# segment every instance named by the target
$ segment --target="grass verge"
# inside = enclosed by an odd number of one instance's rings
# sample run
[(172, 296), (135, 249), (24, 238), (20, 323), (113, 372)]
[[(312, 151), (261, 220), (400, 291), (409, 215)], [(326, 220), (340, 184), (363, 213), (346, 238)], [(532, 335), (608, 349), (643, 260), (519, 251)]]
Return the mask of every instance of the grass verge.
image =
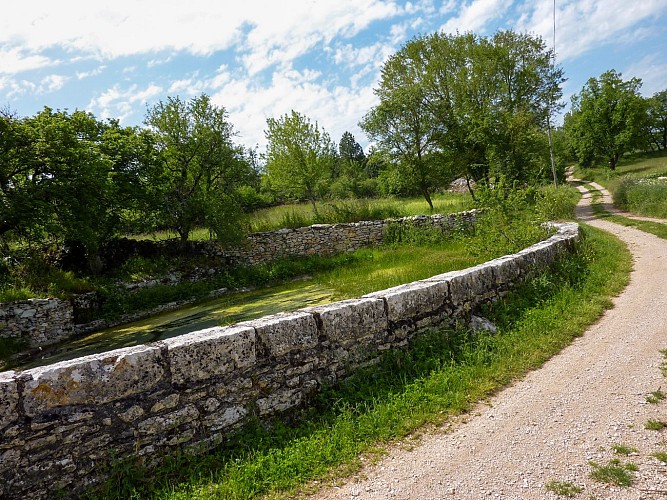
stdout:
[(591, 186), (586, 186), (592, 192), (592, 209), (596, 217), (607, 220), (614, 223), (628, 227), (632, 227), (654, 235), (662, 239), (667, 239), (667, 223), (663, 223), (648, 221), (633, 219), (623, 216), (613, 214), (604, 210), (603, 205), (599, 201), (601, 197), (600, 192)]
[(367, 460), (382, 454), (387, 444), (406, 437), (424, 425), (442, 425), (452, 416), (468, 410), (477, 402), (542, 364), (578, 336), (611, 305), (611, 298), (626, 285), (631, 265), (630, 253), (617, 239), (597, 229), (584, 227), (584, 238), (575, 255), (562, 261), (551, 271), (533, 280), (503, 301), (483, 312), (500, 328), (496, 336), (479, 335), (473, 338), (463, 331), (438, 330), (422, 335), (407, 352), (388, 352), (380, 365), (361, 371), (342, 384), (323, 392), (295, 427), (277, 423), (271, 429), (255, 424), (232, 438), (223, 446), (203, 457), (173, 457), (159, 469), (148, 474), (135, 467), (119, 467), (102, 497), (193, 499), (278, 497), (306, 492), (316, 487), (314, 481), (326, 481), (353, 473)]

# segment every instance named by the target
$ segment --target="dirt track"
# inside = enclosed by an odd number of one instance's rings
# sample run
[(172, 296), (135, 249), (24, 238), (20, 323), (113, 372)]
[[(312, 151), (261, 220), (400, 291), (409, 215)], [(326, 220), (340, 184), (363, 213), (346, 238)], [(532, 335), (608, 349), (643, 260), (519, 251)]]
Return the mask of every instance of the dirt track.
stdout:
[[(543, 366), (479, 407), (466, 421), (454, 425), (450, 430), (425, 436), (410, 452), (403, 446), (395, 446), (386, 458), (341, 485), (322, 489), (314, 499), (399, 499), (482, 498), (527, 499), (559, 498), (545, 489), (545, 484), (553, 480), (570, 482), (584, 489), (576, 498), (619, 499), (667, 498), (667, 466), (650, 455), (657, 451), (667, 451), (667, 429), (661, 432), (644, 429), (648, 419), (667, 421), (667, 400), (654, 404), (646, 403), (646, 395), (662, 387), (667, 393), (667, 381), (659, 370), (664, 358), (659, 351), (667, 347), (667, 242), (649, 234), (593, 218), (589, 196), (584, 196), (578, 210), (579, 218), (589, 224), (611, 232), (627, 243), (634, 257), (634, 268), (629, 286), (614, 301), (615, 306), (582, 336)], [(638, 465), (634, 484), (628, 488), (610, 486), (590, 479), (590, 460), (604, 465), (613, 457)], [(628, 457), (616, 455), (611, 448), (617, 443), (640, 450)]]

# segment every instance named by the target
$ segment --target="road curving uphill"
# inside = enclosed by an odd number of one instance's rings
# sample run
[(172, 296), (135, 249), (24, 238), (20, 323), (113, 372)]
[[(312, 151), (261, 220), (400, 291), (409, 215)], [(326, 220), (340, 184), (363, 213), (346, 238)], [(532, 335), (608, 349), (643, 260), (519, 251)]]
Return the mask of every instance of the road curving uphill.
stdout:
[[(662, 432), (645, 428), (648, 422), (667, 421), (667, 400), (651, 405), (646, 397), (667, 384), (661, 370), (665, 357), (660, 351), (667, 348), (667, 242), (647, 233), (594, 218), (589, 196), (584, 196), (576, 212), (579, 220), (614, 234), (627, 244), (634, 258), (634, 267), (629, 285), (614, 301), (614, 306), (582, 336), (540, 368), (496, 395), (445, 431), (427, 435), (409, 451), (397, 446), (383, 459), (342, 485), (323, 489), (314, 497), (320, 499), (394, 499), (479, 498), (530, 499), (558, 498), (546, 485), (577, 486), (579, 498), (632, 499), (665, 498), (667, 494), (667, 467), (652, 454), (666, 449)], [(591, 479), (592, 463), (606, 465), (618, 459), (621, 467), (630, 462), (637, 466), (631, 487), (622, 487)], [(631, 456), (615, 454), (622, 445)]]

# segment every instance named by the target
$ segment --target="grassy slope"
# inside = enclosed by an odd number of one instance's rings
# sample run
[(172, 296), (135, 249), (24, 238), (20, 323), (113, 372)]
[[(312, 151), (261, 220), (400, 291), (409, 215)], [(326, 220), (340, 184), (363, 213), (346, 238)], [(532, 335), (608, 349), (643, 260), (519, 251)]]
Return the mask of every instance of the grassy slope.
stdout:
[(662, 152), (658, 153), (646, 154), (625, 157), (621, 159), (615, 171), (611, 171), (608, 167), (599, 167), (583, 169), (576, 167), (574, 173), (576, 177), (591, 181), (595, 181), (608, 189), (612, 186), (614, 181), (624, 177), (637, 178), (648, 177), (667, 176), (667, 152)]
[(436, 331), (422, 337), (409, 353), (390, 353), (379, 367), (358, 374), (343, 385), (324, 394), (298, 427), (276, 426), (271, 432), (257, 425), (231, 440), (226, 447), (204, 457), (175, 459), (143, 481), (137, 468), (117, 469), (118, 474), (110, 486), (109, 495), (178, 499), (251, 498), (264, 495), (281, 496), (286, 492), (304, 491), (313, 487), (313, 481), (349, 474), (361, 466), (361, 455), (370, 458), (380, 453), (388, 443), (406, 436), (426, 424), (443, 424), (450, 416), (467, 410), (476, 402), (490, 395), (528, 371), (536, 368), (582, 333), (611, 304), (610, 299), (626, 285), (631, 265), (630, 253), (617, 239), (596, 229), (585, 227), (585, 240), (574, 259), (563, 260), (554, 272), (541, 276), (505, 302), (484, 313), (499, 325), (500, 333), (495, 336), (479, 336), (473, 341), (462, 332)]

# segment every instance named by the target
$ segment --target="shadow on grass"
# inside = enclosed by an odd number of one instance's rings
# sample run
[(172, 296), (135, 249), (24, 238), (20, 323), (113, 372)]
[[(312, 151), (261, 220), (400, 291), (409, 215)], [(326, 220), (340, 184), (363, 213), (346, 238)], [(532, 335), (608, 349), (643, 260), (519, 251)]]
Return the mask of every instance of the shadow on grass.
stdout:
[[(148, 498), (250, 498), (272, 491), (293, 491), (313, 480), (352, 472), (359, 464), (359, 455), (378, 453), (377, 443), (385, 443), (405, 436), (424, 424), (441, 424), (451, 415), (464, 412), (481, 397), (487, 396), (528, 368), (509, 364), (503, 359), (517, 357), (508, 353), (517, 346), (517, 339), (503, 335), (566, 287), (577, 287), (587, 274), (585, 257), (578, 252), (574, 257), (559, 261), (553, 271), (540, 275), (497, 304), (484, 308), (483, 313), (497, 324), (500, 333), (496, 335), (481, 334), (473, 335), (464, 330), (432, 330), (419, 335), (407, 351), (388, 351), (377, 365), (359, 371), (343, 382), (325, 389), (289, 423), (277, 419), (269, 425), (254, 421), (205, 456), (192, 457), (181, 454), (168, 458), (159, 469), (149, 472), (127, 461), (116, 464), (111, 479), (99, 493), (99, 497)], [(549, 356), (541, 352), (531, 362), (538, 358), (543, 360)], [(550, 336), (547, 329), (538, 335)]]

